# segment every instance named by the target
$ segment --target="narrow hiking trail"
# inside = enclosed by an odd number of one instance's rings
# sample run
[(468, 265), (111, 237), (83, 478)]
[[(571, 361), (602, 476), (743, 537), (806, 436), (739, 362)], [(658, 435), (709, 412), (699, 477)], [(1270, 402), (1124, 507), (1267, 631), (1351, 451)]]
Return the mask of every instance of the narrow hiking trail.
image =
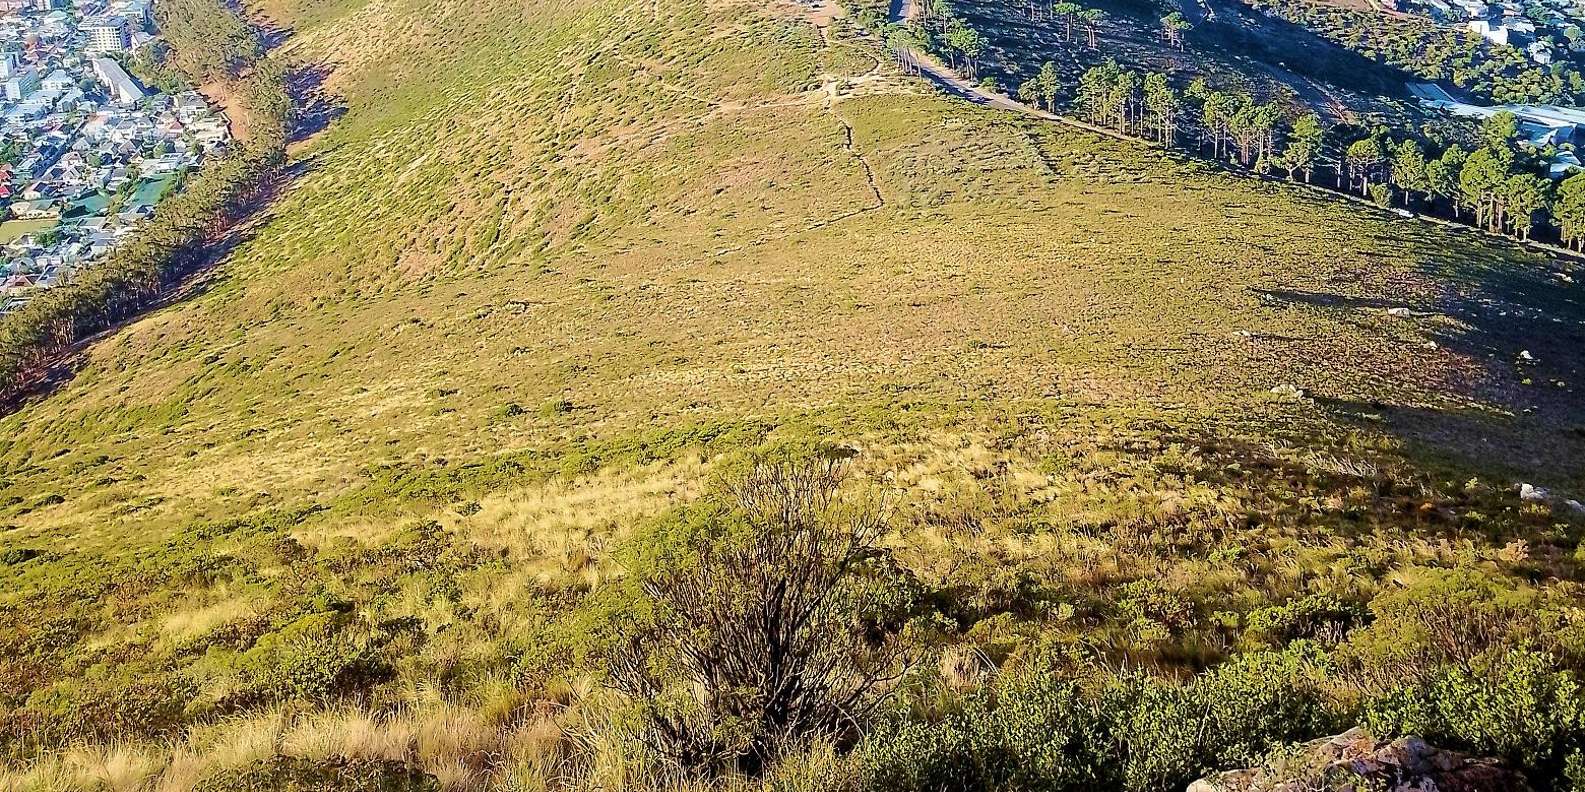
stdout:
[[(864, 153), (856, 146), (854, 126), (837, 110), (837, 106), (844, 97), (843, 88), (878, 79), (883, 65), (883, 60), (877, 56), (869, 71), (855, 78), (846, 78), (827, 72), (820, 74), (821, 86), (815, 91), (822, 111), (832, 117), (843, 129), (842, 151), (853, 157), (863, 171), (872, 200), (868, 205), (845, 211), (831, 217), (814, 221), (797, 230), (755, 239), (744, 245), (733, 246), (716, 251), (718, 257), (765, 244), (771, 241), (820, 229), (858, 216), (885, 209), (888, 205), (875, 170)], [(827, 49), (839, 46), (829, 35), (829, 20), (813, 19)]]
[[(835, 109), (842, 97), (841, 90), (844, 79), (828, 73), (822, 75), (823, 110), (837, 120), (844, 130), (844, 150), (856, 159), (862, 168), (874, 200), (873, 205), (814, 225), (811, 230), (851, 216), (881, 209), (887, 205), (879, 186), (876, 174), (868, 159), (855, 147), (855, 130), (851, 123)], [(828, 25), (820, 25), (818, 29), (828, 50), (836, 46), (831, 38)], [(869, 72), (859, 78), (862, 80), (873, 78), (882, 67), (882, 60), (877, 57)]]

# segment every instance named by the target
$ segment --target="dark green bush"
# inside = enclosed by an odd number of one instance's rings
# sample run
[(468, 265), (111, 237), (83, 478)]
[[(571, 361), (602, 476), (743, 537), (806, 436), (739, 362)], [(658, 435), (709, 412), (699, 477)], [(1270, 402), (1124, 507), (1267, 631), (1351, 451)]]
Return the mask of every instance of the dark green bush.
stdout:
[(58, 748), (77, 742), (149, 739), (176, 733), (187, 723), (186, 706), (196, 693), (196, 688), (186, 679), (176, 674), (152, 672), (100, 678), (87, 682), (70, 681), (34, 693), (22, 707), (11, 713), (0, 723), (0, 753), (16, 755), (20, 751)]
[(274, 757), (206, 779), (195, 787), (194, 792), (437, 792), (439, 785), (434, 777), (399, 762), (384, 760), (360, 760), (336, 759), (320, 762), (290, 757)]
[(971, 697), (962, 709), (935, 723), (902, 718), (886, 723), (867, 737), (856, 756), (860, 789), (892, 792), (955, 789), (1006, 790), (1063, 790), (1119, 788), (1120, 766), (1108, 756), (1110, 747), (1116, 745), (1109, 713), (1123, 708), (1116, 705), (1117, 690), (1108, 690), (1098, 696), (1084, 691), (1077, 681), (1042, 675), (1015, 682), (999, 692), (988, 692)]
[(247, 706), (276, 701), (303, 700), (321, 701), (343, 694), (361, 690), (388, 677), (391, 671), (378, 656), (375, 645), (368, 637), (351, 635), (351, 616), (346, 613), (333, 611), (308, 614), (277, 631), (265, 635), (237, 659), (246, 686), (225, 703), (231, 707)]
[(15, 566), (26, 562), (38, 557), (41, 553), (35, 548), (13, 547), (0, 551), (0, 566)]
[(1250, 613), (1245, 622), (1244, 642), (1252, 646), (1279, 648), (1294, 640), (1317, 638), (1329, 633), (1340, 636), (1360, 622), (1366, 614), (1361, 606), (1345, 602), (1331, 594), (1317, 594), (1289, 600), (1281, 604), (1258, 609)]
[(969, 697), (960, 710), (933, 722), (902, 716), (873, 731), (860, 747), (855, 760), (861, 789), (894, 792), (949, 789), (1018, 790), (1149, 790), (1178, 788), (1213, 769), (1254, 764), (1275, 746), (1316, 735), (1337, 726), (1312, 679), (1310, 659), (1297, 652), (1248, 654), (1183, 684), (1143, 674), (1112, 675), (1100, 671), (1078, 676), (1046, 671), (1004, 681), (993, 690)]
[(1124, 790), (1149, 790), (1179, 787), (1212, 770), (1256, 764), (1271, 748), (1284, 743), (1309, 738), (1341, 726), (1327, 710), (1314, 677), (1312, 658), (1297, 650), (1280, 653), (1264, 652), (1241, 655), (1187, 683), (1177, 684), (1146, 678), (1122, 681), (1139, 689), (1116, 729), (1125, 768)]
[(1473, 569), (1416, 570), (1417, 577), (1405, 588), (1390, 591), (1375, 598), (1369, 605), (1373, 618), (1369, 626), (1352, 632), (1340, 652), (1340, 662), (1354, 669), (1366, 684), (1384, 690), (1436, 670), (1448, 662), (1463, 663), (1497, 648), (1516, 648), (1546, 637), (1537, 618), (1540, 602), (1532, 592), (1504, 587), (1492, 577)]
[(1425, 680), (1398, 689), (1367, 704), (1364, 721), (1374, 734), (1387, 736), (1418, 734), (1435, 744), (1498, 757), (1524, 769), (1534, 782), (1563, 777), (1569, 757), (1585, 748), (1585, 693), (1575, 672), (1560, 669), (1557, 657), (1532, 651), (1502, 651), (1485, 654), (1468, 663), (1445, 666)]

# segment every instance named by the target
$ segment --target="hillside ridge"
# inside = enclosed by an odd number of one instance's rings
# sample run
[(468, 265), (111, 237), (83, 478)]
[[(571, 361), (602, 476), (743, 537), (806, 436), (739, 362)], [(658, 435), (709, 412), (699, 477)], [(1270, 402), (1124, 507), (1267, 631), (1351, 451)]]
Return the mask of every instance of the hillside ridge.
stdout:
[[(0, 789), (125, 788), (680, 789), (1176, 789), (1215, 770), (1260, 766), (1271, 749), (1366, 724), (1376, 737), (1414, 733), (1559, 785), (1585, 755), (1576, 696), (1580, 518), (1566, 503), (1584, 490), (1578, 393), (1583, 311), (1571, 263), (1257, 179), (1155, 148), (969, 105), (905, 71), (840, 8), (718, 0), (260, 0), (252, 6), (304, 108), (282, 185), (197, 288), (89, 344), (70, 378), (0, 420)], [(704, 678), (688, 636), (729, 646), (744, 633), (689, 619), (762, 604), (754, 580), (829, 581), (797, 641), (852, 707), (811, 706), (809, 732), (756, 711), (751, 689)], [(747, 556), (806, 570), (804, 577), (759, 574)], [(688, 588), (694, 568), (718, 575), (719, 592)], [(1492, 720), (1514, 724), (1511, 741), (1481, 731)]]

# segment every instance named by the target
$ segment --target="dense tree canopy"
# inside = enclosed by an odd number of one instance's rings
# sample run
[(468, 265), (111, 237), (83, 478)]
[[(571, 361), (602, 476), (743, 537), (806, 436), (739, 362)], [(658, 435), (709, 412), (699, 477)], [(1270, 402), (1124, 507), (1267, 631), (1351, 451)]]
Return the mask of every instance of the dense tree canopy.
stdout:
[(155, 16), (166, 45), (163, 49), (179, 72), (198, 82), (238, 77), (261, 56), (262, 46), (256, 35), (243, 20), (212, 0), (159, 0), (155, 9)]
[(1293, 0), (1252, 0), (1257, 7), (1286, 20), (1306, 27), (1340, 45), (1429, 80), (1445, 80), (1497, 102), (1578, 102), (1585, 93), (1585, 76), (1563, 63), (1545, 68), (1530, 61), (1522, 51), (1510, 46), (1489, 44), (1480, 36), (1464, 29), (1439, 26), (1424, 18), (1357, 11), (1335, 5)]

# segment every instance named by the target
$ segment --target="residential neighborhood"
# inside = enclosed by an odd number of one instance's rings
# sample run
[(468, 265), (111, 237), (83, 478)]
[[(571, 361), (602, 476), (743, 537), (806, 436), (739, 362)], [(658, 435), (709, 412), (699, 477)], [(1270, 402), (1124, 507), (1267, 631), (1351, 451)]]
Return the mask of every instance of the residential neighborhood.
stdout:
[(1585, 49), (1585, 35), (1578, 23), (1585, 11), (1585, 5), (1575, 0), (1534, 0), (1530, 2), (1473, 0), (1382, 0), (1389, 9), (1418, 11), (1445, 25), (1461, 26), (1494, 44), (1510, 46), (1524, 52), (1529, 59), (1540, 65), (1548, 65), (1570, 53)]
[(0, 291), (0, 313), (7, 313), (136, 234), (140, 225), (205, 157), (230, 145), (229, 121), (196, 91), (167, 94), (142, 85), (128, 72), (129, 55), (155, 38), (151, 0), (84, 0), (68, 5), (62, 0), (0, 0), (0, 141)]

